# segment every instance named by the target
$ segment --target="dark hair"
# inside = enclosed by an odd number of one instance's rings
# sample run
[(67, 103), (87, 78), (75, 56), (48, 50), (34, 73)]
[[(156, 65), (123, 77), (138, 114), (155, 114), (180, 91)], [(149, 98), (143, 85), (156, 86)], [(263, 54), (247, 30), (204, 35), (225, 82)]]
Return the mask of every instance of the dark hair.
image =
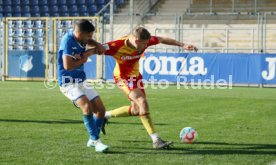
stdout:
[(152, 37), (151, 36), (150, 32), (146, 29), (142, 27), (138, 27), (135, 31), (135, 35), (138, 39), (139, 40), (148, 40)]
[(90, 33), (95, 31), (95, 27), (93, 25), (89, 20), (85, 19), (82, 19), (78, 21), (75, 23), (75, 28), (78, 28), (79, 31), (85, 33)]

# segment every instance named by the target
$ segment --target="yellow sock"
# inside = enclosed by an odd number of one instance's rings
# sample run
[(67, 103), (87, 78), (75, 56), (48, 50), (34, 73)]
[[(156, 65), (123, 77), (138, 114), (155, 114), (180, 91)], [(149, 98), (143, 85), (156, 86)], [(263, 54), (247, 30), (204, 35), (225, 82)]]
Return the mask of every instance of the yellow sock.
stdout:
[(153, 123), (151, 118), (149, 114), (148, 114), (144, 116), (140, 116), (140, 118), (144, 126), (148, 133), (148, 134), (152, 134), (156, 132), (155, 131)]
[(130, 108), (132, 107), (128, 106), (122, 106), (124, 107), (120, 107), (116, 109), (109, 111), (109, 112), (112, 118), (113, 117), (126, 117), (130, 116)]

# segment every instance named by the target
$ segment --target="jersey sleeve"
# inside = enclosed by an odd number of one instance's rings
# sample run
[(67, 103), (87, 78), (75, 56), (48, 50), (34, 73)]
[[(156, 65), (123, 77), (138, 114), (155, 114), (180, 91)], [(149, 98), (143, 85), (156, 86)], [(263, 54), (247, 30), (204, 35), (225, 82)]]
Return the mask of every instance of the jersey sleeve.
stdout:
[(106, 50), (104, 54), (106, 55), (110, 55), (111, 56), (115, 55), (117, 51), (119, 48), (118, 42), (117, 44), (116, 41), (112, 41), (104, 44), (102, 45), (104, 46)]
[(70, 40), (65, 40), (63, 41), (61, 47), (62, 45), (62, 49), (63, 51), (62, 56), (66, 55), (69, 56), (73, 56), (73, 52), (72, 45)]
[(148, 43), (148, 46), (156, 45), (159, 44), (159, 40), (158, 37), (154, 36), (151, 36), (151, 37)]

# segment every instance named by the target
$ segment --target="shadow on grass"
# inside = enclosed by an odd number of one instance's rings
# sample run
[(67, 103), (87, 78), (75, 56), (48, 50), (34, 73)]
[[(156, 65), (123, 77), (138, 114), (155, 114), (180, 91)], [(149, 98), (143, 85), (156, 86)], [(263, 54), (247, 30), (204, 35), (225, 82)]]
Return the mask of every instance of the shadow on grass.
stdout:
[[(167, 150), (156, 150), (151, 148), (141, 147), (130, 147), (127, 145), (128, 147), (119, 146), (113, 147), (116, 151), (110, 151), (112, 152), (108, 154), (142, 154), (146, 155), (150, 154), (157, 155), (164, 155), (168, 154), (183, 155), (183, 156), (188, 155), (276, 155), (276, 144), (257, 144), (235, 143), (213, 142), (198, 142), (194, 144), (193, 143), (193, 147), (187, 148), (187, 146), (183, 147), (173, 147)], [(137, 141), (137, 143), (146, 143), (144, 142), (150, 143), (150, 141)], [(119, 141), (126, 142), (133, 143), (133, 141), (125, 140), (121, 140)], [(196, 145), (200, 145), (200, 148), (197, 148)], [(229, 146), (232, 146), (233, 148), (229, 148)], [(237, 147), (237, 146), (240, 148), (234, 148)]]
[(8, 122), (23, 123), (34, 123), (49, 124), (79, 124), (84, 122), (80, 120), (70, 120), (66, 119), (58, 120), (30, 120), (14, 119), (0, 119), (0, 122)]
[[(0, 119), (0, 122), (7, 122), (24, 123), (34, 123), (51, 124), (76, 124), (83, 123), (83, 121), (81, 120), (72, 120), (68, 119), (54, 120), (33, 120), (17, 119)], [(137, 122), (112, 122), (114, 121), (110, 122), (109, 120), (108, 124), (113, 124), (117, 125), (115, 124), (122, 125), (140, 125), (143, 123)], [(155, 125), (160, 125), (158, 126), (166, 125), (168, 124), (160, 123), (155, 123)]]

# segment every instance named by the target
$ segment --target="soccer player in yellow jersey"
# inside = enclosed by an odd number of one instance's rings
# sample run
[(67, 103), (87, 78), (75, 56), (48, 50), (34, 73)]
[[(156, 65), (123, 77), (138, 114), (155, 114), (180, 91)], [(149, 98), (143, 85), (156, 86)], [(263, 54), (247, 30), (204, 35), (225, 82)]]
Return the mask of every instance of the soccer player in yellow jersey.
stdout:
[(193, 51), (197, 51), (196, 47), (192, 45), (182, 43), (172, 39), (164, 37), (152, 36), (148, 31), (148, 30), (142, 27), (138, 27), (132, 35), (126, 36), (118, 40), (112, 41), (107, 43), (108, 47), (106, 47), (105, 55), (109, 55), (113, 57), (116, 61), (116, 65), (114, 69), (114, 79), (118, 86), (128, 97), (131, 103), (131, 106), (125, 106), (106, 112), (105, 118), (109, 119), (115, 117), (139, 116), (145, 128), (152, 139), (153, 143), (153, 148), (160, 149), (167, 148), (173, 143), (162, 140), (158, 135), (155, 130), (153, 122), (150, 116), (148, 103), (147, 101), (145, 92), (143, 87), (142, 76), (139, 71), (139, 60), (142, 55), (147, 47), (161, 43), (163, 44), (179, 46), (186, 50)]

